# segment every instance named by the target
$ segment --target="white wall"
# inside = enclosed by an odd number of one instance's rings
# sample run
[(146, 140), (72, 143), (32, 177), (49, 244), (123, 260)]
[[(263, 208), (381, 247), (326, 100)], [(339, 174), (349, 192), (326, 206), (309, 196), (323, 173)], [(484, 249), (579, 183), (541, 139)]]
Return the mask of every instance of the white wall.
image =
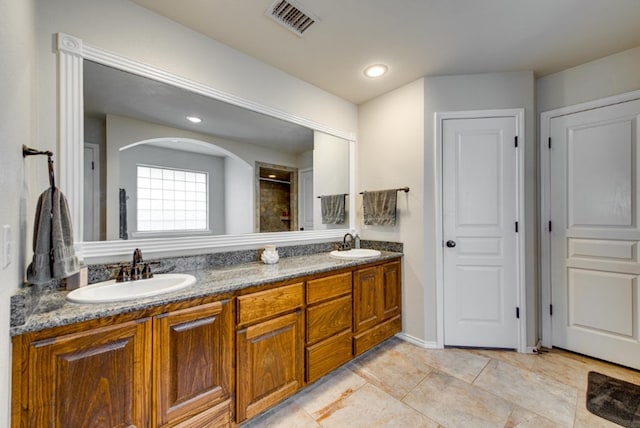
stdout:
[(21, 149), (23, 144), (33, 146), (33, 123), (37, 120), (34, 115), (35, 73), (34, 35), (35, 26), (32, 0), (19, 1), (0, 1), (0, 55), (2, 62), (0, 69), (0, 97), (2, 104), (0, 115), (0, 193), (3, 197), (0, 207), (0, 226), (7, 225), (11, 227), (11, 250), (10, 265), (4, 268), (0, 257), (0, 346), (3, 350), (0, 354), (0, 427), (10, 427), (10, 387), (11, 349), (9, 336), (10, 296), (15, 293), (24, 279), (26, 244), (26, 228), (31, 228), (33, 219), (27, 220), (25, 213), (25, 199), (30, 198), (37, 198), (41, 189), (38, 184), (47, 179), (46, 157), (32, 157), (22, 160)]
[(542, 112), (640, 89), (640, 46), (556, 73), (537, 79), (537, 112)]
[(320, 200), (314, 196), (326, 195), (345, 194), (349, 194), (349, 145), (346, 140), (315, 131), (314, 136), (313, 163), (313, 186), (314, 198), (313, 208), (314, 230), (320, 230), (334, 228), (343, 228), (347, 227), (349, 215), (348, 214), (348, 207), (349, 201), (345, 198), (345, 224), (322, 224), (321, 205)]
[(412, 190), (407, 194), (399, 194), (399, 221), (395, 227), (362, 227), (361, 198), (358, 202), (358, 223), (364, 238), (404, 242), (405, 255), (404, 270), (403, 320), (404, 333), (432, 345), (437, 341), (435, 260), (436, 210), (441, 209), (435, 199), (435, 112), (511, 108), (525, 108), (526, 207), (527, 221), (524, 229), (527, 241), (528, 341), (534, 344), (536, 336), (536, 271), (537, 157), (533, 138), (534, 104), (534, 81), (532, 72), (519, 72), (435, 77), (424, 78), (361, 105), (359, 111), (358, 174), (357, 190), (372, 190), (409, 186)]
[(398, 220), (396, 226), (375, 227), (362, 225), (362, 197), (358, 193), (356, 203), (357, 222), (362, 238), (404, 242), (403, 286), (403, 328), (405, 333), (421, 340), (425, 340), (425, 316), (434, 311), (424, 305), (428, 279), (425, 264), (424, 218), (425, 204), (424, 178), (425, 174), (424, 155), (425, 132), (424, 111), (424, 80), (421, 79), (361, 105), (359, 109), (359, 138), (357, 148), (357, 192), (365, 190), (377, 190), (410, 186), (410, 193), (398, 193)]
[[(525, 257), (526, 261), (527, 317), (527, 344), (534, 345), (537, 339), (537, 271), (537, 215), (538, 211), (537, 194), (537, 144), (535, 140), (534, 77), (532, 72), (501, 73), (434, 77), (425, 78), (425, 122), (426, 126), (425, 151), (425, 197), (427, 201), (434, 201), (434, 180), (433, 171), (435, 148), (435, 121), (434, 116), (435, 112), (516, 108), (525, 108), (525, 131), (524, 135), (525, 165), (525, 217), (524, 234), (526, 242)], [(441, 208), (435, 204), (425, 211), (424, 221), (426, 225), (425, 236), (426, 245), (425, 256), (428, 274), (426, 296), (427, 307), (426, 334), (427, 340), (435, 340), (436, 335), (435, 308), (435, 254), (436, 248), (433, 244), (435, 240), (435, 210)], [(432, 297), (434, 307), (430, 305)]]

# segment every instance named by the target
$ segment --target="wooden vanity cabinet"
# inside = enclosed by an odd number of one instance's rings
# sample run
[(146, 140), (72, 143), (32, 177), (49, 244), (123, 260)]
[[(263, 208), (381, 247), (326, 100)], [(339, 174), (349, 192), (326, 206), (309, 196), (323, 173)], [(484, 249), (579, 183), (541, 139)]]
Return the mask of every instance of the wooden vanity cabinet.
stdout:
[(233, 376), (233, 314), (230, 299), (161, 314), (154, 318), (154, 379), (155, 427), (182, 426), (224, 426), (230, 423), (230, 398), (232, 394)]
[(302, 309), (304, 302), (304, 283), (300, 282), (237, 297), (238, 316), (238, 329), (236, 335), (236, 356), (237, 360), (236, 371), (236, 419), (238, 423), (252, 417), (292, 395), (304, 386), (304, 317)]
[(306, 285), (306, 339), (305, 346), (306, 382), (310, 383), (316, 380), (352, 359), (353, 355), (352, 344), (352, 272), (347, 272), (309, 280)]
[(361, 269), (354, 271), (353, 291), (354, 295), (353, 346), (355, 356), (359, 355), (402, 330), (401, 315), (401, 266), (399, 260), (385, 264)]
[(126, 427), (130, 426), (145, 427), (151, 426), (150, 404), (151, 398), (151, 320), (146, 318), (114, 325), (102, 326), (78, 332), (69, 332), (50, 337), (42, 332), (24, 335), (14, 339), (14, 357), (22, 361), (22, 367), (14, 368), (14, 391), (12, 427)]

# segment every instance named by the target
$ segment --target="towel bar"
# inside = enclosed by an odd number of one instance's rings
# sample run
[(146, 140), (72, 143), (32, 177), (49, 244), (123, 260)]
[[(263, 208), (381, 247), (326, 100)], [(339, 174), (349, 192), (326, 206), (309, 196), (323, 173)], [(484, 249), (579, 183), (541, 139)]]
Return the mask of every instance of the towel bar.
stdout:
[[(410, 189), (409, 187), (404, 187), (395, 189), (397, 191), (402, 191), (406, 193), (407, 193), (411, 190)], [(366, 193), (366, 191), (365, 191), (361, 192), (359, 193), (362, 194)]]

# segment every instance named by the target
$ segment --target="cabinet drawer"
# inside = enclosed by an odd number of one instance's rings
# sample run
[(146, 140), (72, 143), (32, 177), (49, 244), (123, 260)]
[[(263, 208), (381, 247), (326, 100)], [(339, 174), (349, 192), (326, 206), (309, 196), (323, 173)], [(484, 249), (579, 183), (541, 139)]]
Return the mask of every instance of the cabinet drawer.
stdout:
[(307, 304), (311, 304), (349, 293), (351, 292), (352, 282), (352, 272), (347, 272), (345, 273), (307, 281)]
[(311, 307), (307, 308), (307, 325), (306, 336), (308, 344), (312, 344), (331, 336), (343, 330), (351, 328), (352, 318), (352, 301), (351, 294), (331, 301)]
[(357, 356), (379, 344), (396, 333), (400, 332), (402, 327), (401, 322), (401, 316), (397, 316), (376, 326), (354, 337), (354, 355)]
[(238, 324), (245, 324), (259, 321), (271, 318), (277, 315), (291, 311), (302, 306), (304, 302), (304, 284), (303, 282), (246, 295), (238, 297)]
[(228, 400), (199, 414), (174, 426), (174, 428), (207, 428), (226, 427), (230, 426), (230, 401)]
[(306, 348), (306, 382), (313, 382), (329, 372), (351, 360), (353, 355), (351, 330), (347, 330), (335, 336), (325, 340), (317, 344)]

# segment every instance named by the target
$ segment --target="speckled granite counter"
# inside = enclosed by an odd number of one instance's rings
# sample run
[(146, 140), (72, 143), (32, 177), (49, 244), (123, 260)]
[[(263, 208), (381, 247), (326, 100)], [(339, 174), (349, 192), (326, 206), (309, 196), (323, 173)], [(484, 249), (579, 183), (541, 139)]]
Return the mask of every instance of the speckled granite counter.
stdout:
[(333, 258), (327, 253), (323, 253), (283, 258), (276, 265), (266, 265), (259, 262), (255, 262), (226, 266), (196, 269), (186, 272), (195, 276), (198, 280), (194, 285), (178, 291), (140, 300), (124, 302), (95, 304), (83, 304), (73, 303), (66, 300), (67, 291), (53, 290), (42, 294), (33, 312), (25, 318), (24, 324), (13, 326), (10, 331), (11, 336), (45, 329), (139, 310), (200, 297), (232, 292), (243, 288), (341, 269), (400, 257), (403, 253), (383, 251), (381, 256), (356, 260), (341, 260)]

